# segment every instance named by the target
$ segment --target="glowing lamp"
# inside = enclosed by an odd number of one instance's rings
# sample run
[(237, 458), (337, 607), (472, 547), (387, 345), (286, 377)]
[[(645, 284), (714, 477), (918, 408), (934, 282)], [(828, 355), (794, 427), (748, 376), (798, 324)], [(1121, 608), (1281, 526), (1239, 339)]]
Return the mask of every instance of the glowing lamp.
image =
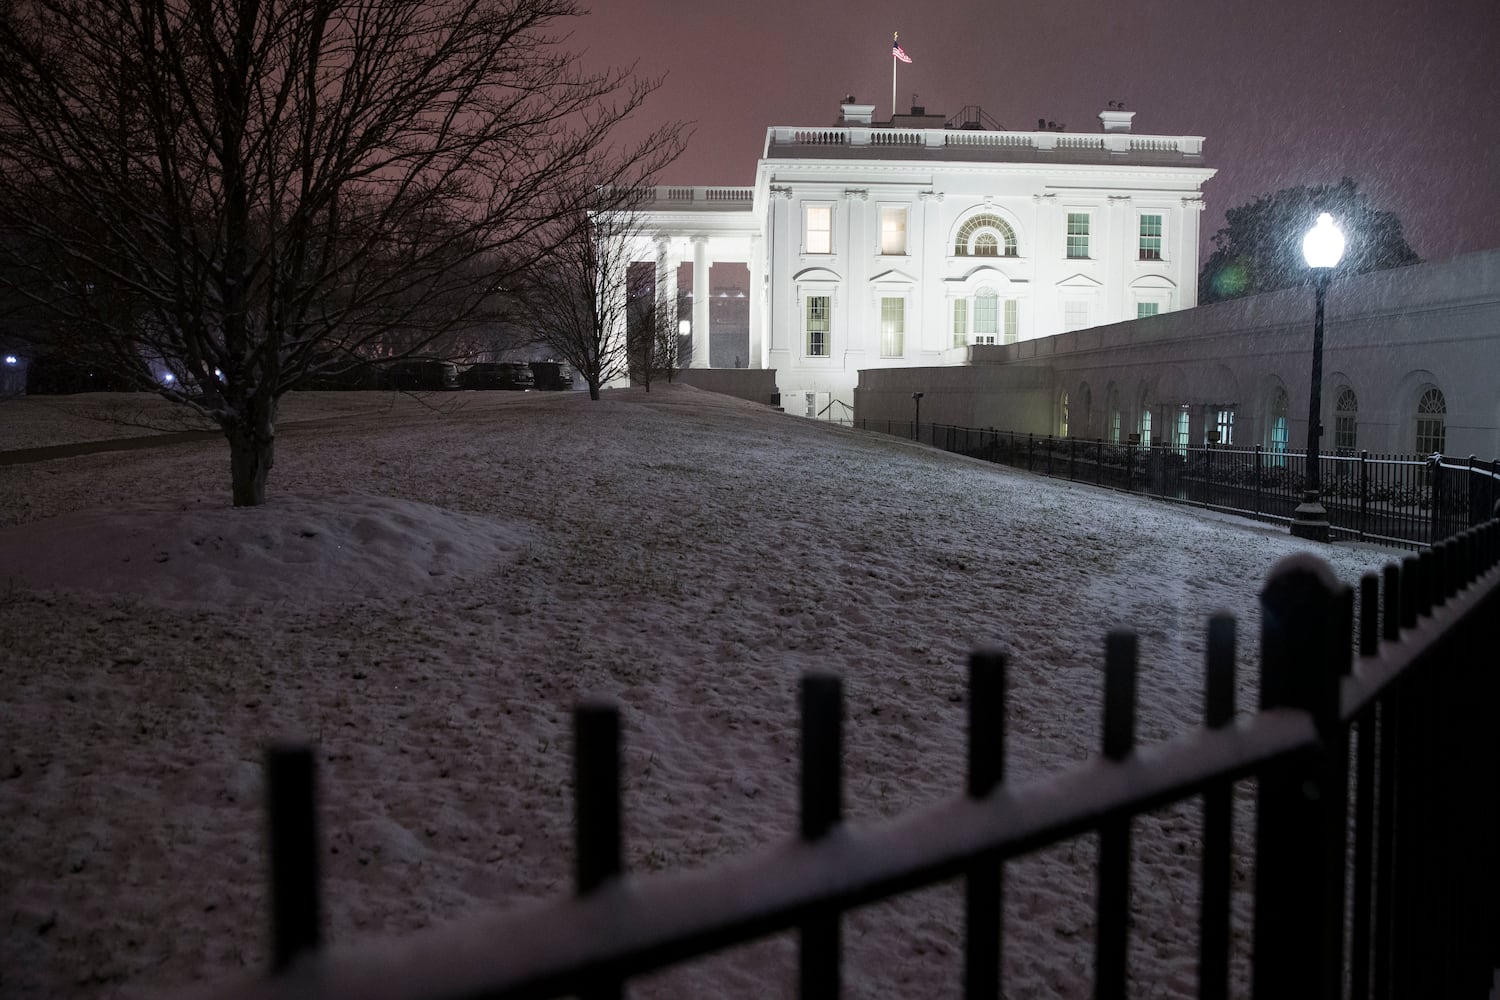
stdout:
[(678, 327), (679, 336), (687, 337), (691, 331), (691, 323), (687, 320), (679, 320)]
[(1345, 238), (1330, 214), (1325, 212), (1319, 215), (1316, 225), (1305, 236), (1303, 242), (1303, 253), (1307, 264), (1313, 268), (1332, 268), (1339, 263), (1345, 248)]

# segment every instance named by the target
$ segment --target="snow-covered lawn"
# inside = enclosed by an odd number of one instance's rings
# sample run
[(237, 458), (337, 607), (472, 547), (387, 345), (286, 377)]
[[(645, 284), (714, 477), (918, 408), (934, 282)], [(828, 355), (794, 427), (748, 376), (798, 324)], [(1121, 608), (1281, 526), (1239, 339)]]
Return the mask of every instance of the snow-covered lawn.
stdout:
[[(869, 819), (949, 795), (963, 786), (965, 656), (981, 643), (1012, 652), (1009, 779), (1020, 782), (1089, 757), (1099, 742), (1103, 634), (1125, 625), (1141, 632), (1140, 740), (1163, 740), (1200, 718), (1203, 638), (1208, 613), (1224, 607), (1240, 614), (1241, 706), (1253, 705), (1258, 586), (1279, 557), (1309, 547), (1281, 530), (1042, 478), (676, 386), (657, 385), (650, 393), (467, 393), (421, 399), (385, 393), (295, 394), (286, 400), (267, 507), (229, 509), (226, 446), (214, 440), (0, 467), (0, 892), (4, 903), (0, 995), (115, 997), (258, 970), (268, 962), (260, 756), (279, 737), (311, 739), (320, 755), (328, 940), (339, 945), (409, 931), (568, 891), (571, 884), (570, 710), (586, 694), (614, 698), (624, 710), (627, 865), (637, 871), (699, 866), (773, 842), (796, 828), (797, 682), (802, 670), (830, 667), (846, 677), (847, 814)], [(1013, 864), (1007, 874), (1006, 980), (1012, 997), (1088, 995), (1092, 957), (1093, 841), (1087, 837)], [(960, 888), (944, 885), (846, 918), (847, 997), (940, 997), (960, 994)], [(1139, 997), (1186, 996), (1194, 987), (1197, 809), (1183, 807), (1138, 822), (1133, 972)], [(641, 981), (632, 996), (786, 996), (795, 980), (795, 945), (784, 936)], [(174, 431), (141, 396), (0, 401), (0, 450), (130, 434), (88, 415), (103, 406)], [(1396, 557), (1368, 546), (1315, 547), (1346, 582)]]

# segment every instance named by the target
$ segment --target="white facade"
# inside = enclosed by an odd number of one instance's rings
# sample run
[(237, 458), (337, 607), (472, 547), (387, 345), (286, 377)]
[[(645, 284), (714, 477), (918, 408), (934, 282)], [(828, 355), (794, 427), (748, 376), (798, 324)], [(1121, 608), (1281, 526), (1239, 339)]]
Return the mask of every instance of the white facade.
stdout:
[(772, 368), (787, 411), (814, 415), (838, 404), (851, 405), (859, 369), (965, 364), (970, 346), (1016, 342), (1195, 305), (1202, 184), (1215, 173), (1202, 165), (1202, 137), (1144, 136), (1130, 133), (1130, 112), (1104, 112), (1101, 133), (1016, 132), (945, 128), (940, 116), (898, 116), (895, 126), (872, 124), (870, 106), (848, 104), (840, 125), (826, 128), (771, 127), (752, 189), (659, 189), (648, 222), (659, 234), (659, 297), (681, 259), (695, 262), (693, 332), (707, 328), (707, 266), (715, 260), (747, 260), (750, 271), (750, 367)]

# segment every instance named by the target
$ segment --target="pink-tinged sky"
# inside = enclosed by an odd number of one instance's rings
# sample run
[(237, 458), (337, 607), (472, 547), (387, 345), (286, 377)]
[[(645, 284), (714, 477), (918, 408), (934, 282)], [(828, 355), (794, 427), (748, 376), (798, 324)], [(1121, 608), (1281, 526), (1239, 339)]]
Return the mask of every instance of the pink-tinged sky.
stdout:
[(1222, 224), (1224, 210), (1283, 187), (1355, 178), (1378, 206), (1397, 212), (1416, 251), (1428, 260), (1500, 246), (1500, 10), (1495, 1), (1304, 0), (1135, 0), (1129, 4), (1079, 0), (942, 0), (920, 4), (890, 0), (703, 2), (676, 0), (597, 0), (593, 13), (575, 23), (574, 45), (588, 49), (588, 64), (637, 62), (641, 73), (668, 75), (646, 116), (692, 120), (697, 130), (686, 153), (662, 178), (667, 183), (749, 185), (768, 125), (832, 124), (842, 95), (853, 94), (887, 118), (891, 100), (891, 32), (896, 29), (913, 63), (899, 67), (897, 103), (951, 115), (975, 103), (1007, 128), (1031, 129), (1042, 116), (1079, 131), (1098, 131), (1098, 113), (1112, 100), (1124, 100), (1140, 133), (1206, 136), (1205, 162), (1220, 171), (1205, 187), (1204, 244)]

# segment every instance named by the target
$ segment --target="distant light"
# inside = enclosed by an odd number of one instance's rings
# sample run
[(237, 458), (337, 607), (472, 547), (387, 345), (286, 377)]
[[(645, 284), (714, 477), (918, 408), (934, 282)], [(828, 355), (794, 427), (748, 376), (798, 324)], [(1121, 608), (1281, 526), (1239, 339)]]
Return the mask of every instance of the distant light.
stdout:
[(679, 336), (686, 336), (690, 334), (691, 330), (691, 321), (685, 320), (679, 320), (678, 329)]
[(169, 372), (164, 374), (160, 377), (163, 384), (170, 385), (175, 381), (175, 376)]
[(218, 368), (216, 368), (212, 371), (216, 378), (222, 381), (223, 377), (222, 371)]
[(1331, 268), (1339, 263), (1345, 248), (1345, 238), (1330, 214), (1325, 212), (1320, 215), (1314, 228), (1307, 233), (1303, 242), (1303, 253), (1308, 266), (1315, 268)]
[(4, 359), (5, 365), (14, 366), (18, 364), (19, 360), (17, 356), (7, 354)]

